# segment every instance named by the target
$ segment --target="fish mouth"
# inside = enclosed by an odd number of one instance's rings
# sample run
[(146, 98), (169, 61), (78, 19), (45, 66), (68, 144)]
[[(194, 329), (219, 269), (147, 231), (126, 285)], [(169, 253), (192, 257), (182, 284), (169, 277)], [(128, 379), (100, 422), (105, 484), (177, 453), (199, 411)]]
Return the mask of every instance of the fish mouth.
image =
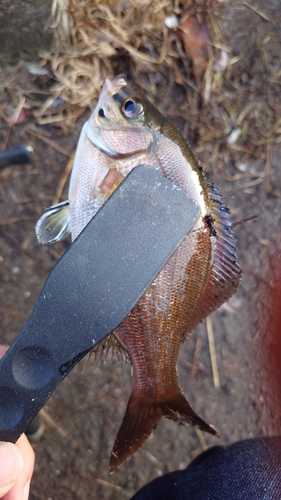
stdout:
[(103, 92), (110, 95), (111, 96), (113, 96), (119, 92), (122, 88), (127, 86), (127, 78), (125, 74), (121, 74), (112, 79), (110, 76), (107, 76), (104, 82), (103, 88), (101, 94), (101, 98), (103, 94)]
[(127, 86), (127, 78), (123, 73), (114, 78), (107, 76), (104, 83), (99, 99), (97, 106), (92, 117), (88, 123), (86, 131), (86, 134), (88, 138), (97, 148), (111, 157), (123, 157), (124, 155), (115, 150), (111, 149), (107, 144), (105, 144), (101, 136), (100, 129), (105, 129), (110, 130), (121, 129), (116, 124), (107, 119), (107, 123), (105, 125), (104, 121), (100, 121), (98, 114), (99, 104), (108, 95), (113, 96), (117, 94), (122, 88)]

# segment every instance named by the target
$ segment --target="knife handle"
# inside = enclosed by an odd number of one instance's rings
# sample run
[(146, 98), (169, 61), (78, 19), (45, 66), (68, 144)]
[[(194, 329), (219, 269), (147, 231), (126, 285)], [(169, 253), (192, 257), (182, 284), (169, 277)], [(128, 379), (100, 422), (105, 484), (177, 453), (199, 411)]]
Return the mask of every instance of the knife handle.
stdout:
[(3, 168), (9, 165), (18, 164), (28, 164), (32, 162), (31, 153), (33, 152), (33, 148), (29, 145), (25, 144), (19, 146), (12, 149), (0, 152), (0, 168)]
[(75, 365), (97, 344), (115, 329), (125, 318), (148, 288), (184, 238), (193, 227), (200, 216), (200, 206), (185, 193), (150, 167), (140, 166), (134, 168), (97, 213), (55, 266), (45, 284), (35, 307), (24, 328), (0, 362), (0, 440), (16, 441), (58, 385)]

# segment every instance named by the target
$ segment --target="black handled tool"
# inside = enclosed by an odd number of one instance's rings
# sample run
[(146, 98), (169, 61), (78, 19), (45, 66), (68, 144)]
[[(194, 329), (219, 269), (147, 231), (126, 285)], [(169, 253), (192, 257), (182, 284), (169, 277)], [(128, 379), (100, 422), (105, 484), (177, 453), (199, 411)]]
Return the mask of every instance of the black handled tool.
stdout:
[(125, 318), (164, 266), (184, 237), (193, 227), (200, 215), (200, 209), (197, 203), (150, 167), (140, 166), (133, 169), (57, 263), (46, 282), (36, 305), (24, 328), (0, 362), (0, 440), (15, 442), (58, 385), (83, 356), (117, 327)]
[(9, 150), (3, 151), (0, 152), (0, 168), (3, 168), (9, 165), (18, 164), (28, 164), (32, 162), (31, 152), (32, 153), (33, 152), (33, 148), (29, 145), (25, 144), (23, 144), (19, 146)]

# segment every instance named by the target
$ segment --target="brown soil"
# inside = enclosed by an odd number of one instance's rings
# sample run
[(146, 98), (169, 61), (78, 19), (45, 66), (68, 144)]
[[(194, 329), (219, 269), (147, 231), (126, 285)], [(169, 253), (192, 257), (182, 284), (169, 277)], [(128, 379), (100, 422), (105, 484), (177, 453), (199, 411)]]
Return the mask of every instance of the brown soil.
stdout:
[[(211, 316), (219, 374), (219, 387), (214, 386), (206, 324), (202, 323), (181, 348), (179, 367), (180, 384), (189, 401), (198, 414), (217, 429), (221, 439), (199, 433), (191, 428), (163, 419), (145, 445), (113, 475), (109, 475), (108, 462), (113, 442), (124, 413), (132, 384), (131, 367), (115, 362), (99, 365), (82, 361), (60, 386), (44, 407), (45, 435), (35, 446), (36, 463), (30, 498), (34, 500), (85, 500), (90, 498), (111, 499), (129, 498), (144, 484), (161, 474), (183, 467), (207, 446), (225, 444), (249, 437), (272, 434), (276, 429), (274, 422), (267, 418), (263, 392), (257, 380), (257, 337), (252, 319), (256, 314), (259, 304), (253, 298), (265, 271), (270, 240), (280, 227), (281, 202), (280, 137), (280, 27), (281, 17), (279, 0), (247, 2), (221, 0), (216, 11), (217, 21), (230, 57), (234, 58), (219, 90), (211, 94), (207, 105), (198, 98), (188, 109), (189, 87), (174, 83), (164, 92), (164, 84), (160, 82), (158, 98), (151, 97), (162, 111), (187, 135), (209, 178), (217, 184), (225, 196), (235, 221), (257, 214), (258, 218), (236, 227), (239, 262), (243, 270), (243, 282), (235, 296)], [(35, 150), (33, 165), (8, 167), (0, 171), (0, 266), (1, 271), (0, 294), (0, 342), (10, 344), (14, 340), (31, 312), (46, 278), (69, 244), (69, 240), (49, 247), (38, 246), (33, 229), (44, 208), (50, 206), (70, 154), (74, 150), (81, 125), (90, 112), (86, 112), (73, 131), (69, 132), (52, 124), (38, 127), (31, 116), (10, 128), (2, 119), (1, 138), (2, 150), (28, 141)], [(45, 77), (34, 77), (21, 68), (19, 72), (22, 85), (30, 88), (34, 83), (47, 93), (48, 83)], [(14, 104), (15, 94), (11, 89), (3, 94), (2, 112)], [(232, 145), (226, 140), (232, 130), (241, 127), (241, 136)], [(121, 55), (115, 59), (115, 72), (124, 71)], [(54, 148), (53, 143), (70, 152), (68, 156)], [(130, 74), (130, 57), (125, 60)], [(67, 198), (67, 184), (61, 198)]]

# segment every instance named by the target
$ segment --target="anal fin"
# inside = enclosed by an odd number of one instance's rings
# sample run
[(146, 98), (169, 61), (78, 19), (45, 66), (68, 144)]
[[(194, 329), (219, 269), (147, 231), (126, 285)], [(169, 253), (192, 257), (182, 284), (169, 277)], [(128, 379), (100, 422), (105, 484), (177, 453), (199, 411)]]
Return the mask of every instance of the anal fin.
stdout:
[(90, 355), (94, 357), (94, 361), (105, 361), (115, 359), (118, 361), (131, 362), (131, 360), (127, 351), (119, 341), (113, 333), (108, 336), (93, 349), (90, 351)]

